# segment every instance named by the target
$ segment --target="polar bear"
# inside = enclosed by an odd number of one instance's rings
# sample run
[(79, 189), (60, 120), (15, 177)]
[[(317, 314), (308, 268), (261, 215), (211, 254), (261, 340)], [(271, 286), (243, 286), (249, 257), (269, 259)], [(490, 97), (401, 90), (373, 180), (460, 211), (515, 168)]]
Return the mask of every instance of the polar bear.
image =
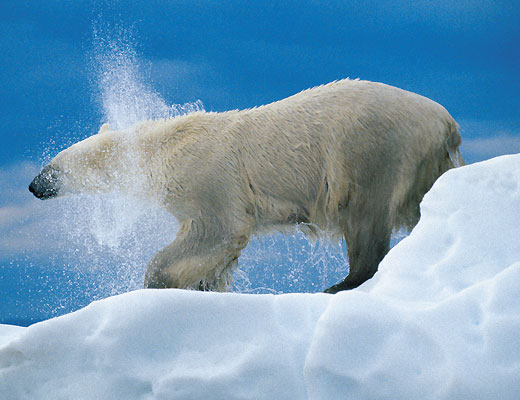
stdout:
[(59, 153), (31, 183), (29, 189), (37, 198), (46, 199), (78, 192), (99, 193), (115, 190), (158, 203), (172, 214), (180, 224), (176, 239), (152, 258), (145, 276), (145, 288), (185, 288), (223, 291), (229, 286), (231, 273), (242, 250), (254, 234), (298, 224), (311, 235), (343, 236), (347, 244), (349, 274), (343, 281), (326, 290), (330, 293), (355, 288), (373, 276), (387, 252), (392, 231), (401, 227), (413, 227), (419, 219), (419, 202), (442, 172), (464, 163), (458, 149), (461, 141), (456, 122), (442, 106), (422, 96), (380, 83), (346, 79), (309, 89), (277, 102), (251, 109), (222, 112), (198, 112), (170, 119), (140, 122), (128, 132), (116, 131), (105, 125), (94, 135)]

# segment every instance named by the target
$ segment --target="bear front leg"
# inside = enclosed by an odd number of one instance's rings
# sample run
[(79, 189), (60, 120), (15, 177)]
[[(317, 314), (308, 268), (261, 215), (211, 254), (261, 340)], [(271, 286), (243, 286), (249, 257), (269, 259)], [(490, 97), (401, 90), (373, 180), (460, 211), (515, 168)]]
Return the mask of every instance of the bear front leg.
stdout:
[(231, 271), (236, 265), (241, 249), (246, 246), (249, 238), (245, 235), (232, 235), (217, 224), (211, 224), (206, 221), (199, 221), (191, 220), (182, 224), (175, 240), (168, 246), (158, 252), (151, 261), (146, 272), (144, 284), (145, 288), (180, 288), (200, 290), (211, 290), (224, 291), (230, 283)]
[(344, 235), (347, 246), (347, 251), (349, 262), (349, 274), (343, 281), (325, 290), (326, 293), (336, 293), (340, 291), (353, 289), (359, 286), (372, 277), (377, 271), (379, 264), (388, 252), (390, 248), (391, 229), (386, 214), (382, 213), (371, 216), (370, 221), (364, 221), (358, 225), (354, 225), (354, 232), (347, 228), (344, 231)]

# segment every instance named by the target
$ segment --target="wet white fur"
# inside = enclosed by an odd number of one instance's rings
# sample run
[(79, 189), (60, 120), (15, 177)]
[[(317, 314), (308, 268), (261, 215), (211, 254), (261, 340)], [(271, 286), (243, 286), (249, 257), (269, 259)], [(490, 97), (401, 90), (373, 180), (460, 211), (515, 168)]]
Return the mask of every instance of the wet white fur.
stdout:
[(181, 225), (176, 240), (156, 255), (148, 267), (145, 284), (154, 287), (173, 287), (224, 290), (229, 282), (229, 273), (252, 234), (301, 222), (310, 234), (321, 232), (344, 235), (348, 247), (350, 270), (346, 288), (355, 286), (373, 275), (381, 258), (388, 250), (388, 240), (393, 229), (403, 226), (414, 227), (419, 215), (419, 202), (438, 176), (455, 165), (463, 162), (457, 149), (460, 141), (456, 123), (442, 106), (424, 97), (383, 84), (354, 80), (342, 80), (304, 91), (275, 103), (247, 110), (219, 113), (199, 112), (167, 120), (146, 121), (136, 125), (131, 132), (116, 132), (105, 126), (95, 135), (63, 151), (50, 163), (64, 172), (62, 192), (100, 192), (117, 190), (158, 202), (174, 215)]

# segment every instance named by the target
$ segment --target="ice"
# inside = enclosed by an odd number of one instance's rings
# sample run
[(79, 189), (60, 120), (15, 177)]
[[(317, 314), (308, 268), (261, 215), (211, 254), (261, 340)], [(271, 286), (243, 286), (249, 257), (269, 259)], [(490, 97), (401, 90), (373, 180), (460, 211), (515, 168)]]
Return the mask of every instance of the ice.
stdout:
[(411, 234), (389, 252), (375, 277), (357, 290), (335, 294), (267, 294), (209, 293), (179, 290), (139, 290), (97, 301), (79, 311), (23, 328), (0, 325), (0, 392), (5, 399), (173, 399), (324, 399), (339, 398), (364, 399), (520, 399), (520, 286), (520, 227), (518, 223), (520, 198), (520, 155), (502, 157), (450, 171), (442, 176), (423, 200), (421, 220)]
[[(141, 396), (155, 398), (202, 398), (209, 392), (215, 398), (247, 397), (254, 393), (262, 393), (259, 398), (304, 398), (303, 371), (306, 350), (312, 337), (312, 328), (327, 304), (328, 296), (321, 294), (309, 296), (298, 294), (282, 296), (204, 293), (176, 290), (141, 290), (96, 302), (78, 312), (28, 327), (24, 334), (2, 350), (0, 380), (0, 392), (13, 399), (22, 398), (26, 395), (30, 398), (137, 398)], [(237, 327), (237, 318), (248, 323)], [(30, 381), (37, 383), (28, 388), (23, 384)], [(46, 343), (47, 351), (41, 347), (42, 341)], [(49, 352), (52, 347), (61, 351)]]
[(0, 345), (5, 342), (7, 342), (21, 333), (24, 329), (23, 327), (12, 325), (0, 324)]

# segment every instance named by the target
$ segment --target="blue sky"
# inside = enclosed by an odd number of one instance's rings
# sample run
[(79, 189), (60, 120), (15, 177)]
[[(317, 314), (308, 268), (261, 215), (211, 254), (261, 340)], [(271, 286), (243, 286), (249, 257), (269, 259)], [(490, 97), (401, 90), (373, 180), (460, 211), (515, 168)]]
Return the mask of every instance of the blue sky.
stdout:
[[(520, 152), (520, 5), (513, 1), (316, 1), (111, 1), (52, 1), (0, 2), (0, 130), (4, 144), (0, 148), (0, 182), (4, 190), (0, 197), (0, 291), (9, 291), (20, 308), (25, 306), (23, 294), (14, 295), (13, 288), (23, 293), (27, 284), (20, 274), (20, 267), (56, 268), (72, 257), (70, 248), (85, 246), (84, 239), (73, 240), (70, 235), (58, 234), (55, 219), (65, 220), (65, 226), (71, 226), (81, 213), (66, 216), (70, 203), (61, 203), (59, 216), (55, 206), (33, 200), (26, 188), (32, 176), (42, 164), (66, 145), (93, 134), (107, 117), (102, 101), (100, 62), (114, 41), (129, 46), (141, 81), (151, 93), (171, 104), (202, 101), (206, 110), (220, 111), (269, 103), (312, 86), (347, 77), (384, 82), (427, 96), (444, 105), (461, 125), (463, 138), (463, 155), (471, 162), (510, 152)], [(49, 295), (49, 279), (42, 272), (45, 285), (33, 290)]]
[(182, 103), (200, 99), (208, 109), (217, 111), (254, 106), (282, 98), (306, 88), (344, 77), (359, 78), (389, 83), (427, 96), (445, 105), (462, 126), (467, 139), (483, 136), (518, 134), (520, 102), (520, 80), (517, 75), (520, 64), (520, 7), (516, 2), (474, 1), (425, 1), (412, 2), (390, 1), (283, 1), (278, 2), (218, 1), (150, 1), (144, 2), (58, 1), (3, 2), (0, 6), (1, 88), (2, 136), (6, 144), (0, 148), (0, 167), (26, 160), (37, 162), (50, 142), (85, 136), (96, 130), (102, 117), (95, 88), (96, 76), (92, 66), (93, 30), (96, 26), (109, 26), (105, 33), (117, 35), (119, 26), (130, 32), (145, 71), (148, 83), (169, 103)]

